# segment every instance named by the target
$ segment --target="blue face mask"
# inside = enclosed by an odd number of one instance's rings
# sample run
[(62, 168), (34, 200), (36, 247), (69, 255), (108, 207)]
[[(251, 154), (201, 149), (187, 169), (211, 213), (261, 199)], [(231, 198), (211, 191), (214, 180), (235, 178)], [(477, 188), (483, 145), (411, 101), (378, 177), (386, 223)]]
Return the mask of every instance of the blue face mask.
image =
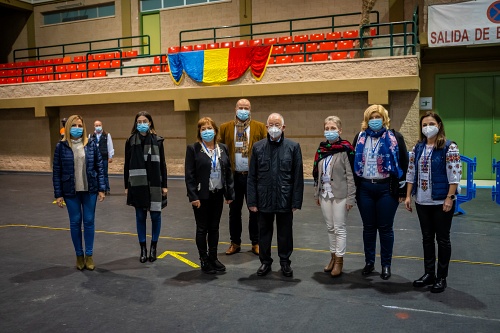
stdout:
[(339, 135), (338, 131), (335, 130), (327, 131), (325, 129), (324, 134), (325, 138), (329, 141), (334, 141), (338, 139)]
[(147, 123), (138, 123), (136, 127), (139, 132), (142, 133), (146, 133), (149, 129), (149, 124)]
[(202, 139), (206, 142), (209, 142), (213, 140), (215, 136), (215, 131), (212, 129), (207, 129), (203, 131), (202, 130), (201, 135)]
[(382, 129), (383, 124), (383, 120), (379, 118), (377, 119), (373, 119), (369, 120), (368, 124), (371, 130), (372, 129), (374, 131), (380, 131), (378, 130)]
[(71, 127), (70, 131), (70, 135), (75, 138), (80, 138), (83, 134), (83, 128), (75, 127)]
[(100, 126), (96, 127), (95, 126), (95, 130), (98, 134), (99, 133), (102, 131), (102, 127)]
[(250, 112), (249, 110), (242, 109), (238, 109), (237, 112), (237, 118), (243, 121), (245, 121), (249, 118)]

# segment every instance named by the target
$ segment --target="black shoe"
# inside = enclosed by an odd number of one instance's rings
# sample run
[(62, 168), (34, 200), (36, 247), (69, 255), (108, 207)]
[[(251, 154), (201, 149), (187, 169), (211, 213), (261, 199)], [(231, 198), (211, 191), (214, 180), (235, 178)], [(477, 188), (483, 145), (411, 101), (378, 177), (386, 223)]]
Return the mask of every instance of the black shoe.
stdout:
[(215, 268), (214, 267), (208, 258), (205, 258), (201, 259), (200, 257), (201, 263), (201, 268), (204, 273), (209, 274), (215, 274), (216, 272)]
[(292, 277), (293, 275), (293, 271), (290, 265), (291, 264), (283, 264), (282, 266), (281, 264), (281, 269), (283, 276), (288, 277)]
[(447, 285), (446, 278), (436, 278), (435, 282), (431, 288), (431, 292), (434, 293), (440, 293), (444, 291), (446, 289)]
[(210, 262), (214, 268), (217, 272), (221, 272), (226, 271), (226, 267), (217, 259), (219, 258), (209, 258)]
[(435, 282), (435, 278), (434, 274), (431, 274), (425, 273), (423, 276), (413, 282), (413, 286), (419, 288), (424, 287), (429, 285), (433, 285)]
[(391, 271), (390, 266), (386, 266), (382, 267), (382, 274), (381, 272), (380, 277), (384, 280), (388, 280), (391, 276)]
[(145, 243), (143, 246), (141, 243), (141, 248), (140, 261), (141, 263), (145, 263), (148, 259), (147, 254), (147, 249)]
[(151, 245), (150, 250), (149, 261), (152, 262), (156, 261), (157, 257), (156, 242), (152, 242)]
[(260, 276), (264, 276), (268, 274), (271, 270), (271, 264), (262, 264), (257, 271), (257, 275)]
[(371, 274), (369, 273), (373, 272), (374, 268), (374, 264), (372, 263), (367, 263), (363, 269), (361, 273), (365, 276)]

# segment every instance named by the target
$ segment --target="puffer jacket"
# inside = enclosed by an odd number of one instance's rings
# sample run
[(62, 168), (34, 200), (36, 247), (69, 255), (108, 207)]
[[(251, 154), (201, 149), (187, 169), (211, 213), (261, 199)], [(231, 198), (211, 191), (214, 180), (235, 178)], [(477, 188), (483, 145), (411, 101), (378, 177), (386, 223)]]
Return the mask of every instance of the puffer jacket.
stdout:
[[(55, 198), (76, 195), (75, 184), (74, 157), (73, 152), (67, 141), (60, 141), (57, 145), (54, 153), (53, 166), (53, 180), (54, 194)], [(89, 193), (105, 192), (106, 188), (103, 173), (103, 168), (102, 157), (94, 140), (90, 139), (84, 148), (85, 152), (86, 165), (86, 169)]]
[(269, 137), (254, 144), (249, 167), (249, 174), (247, 180), (247, 207), (257, 207), (259, 211), (266, 213), (283, 213), (292, 211), (292, 209), (301, 209), (303, 198), (304, 183), (302, 157), (300, 145), (282, 136), (279, 142), (271, 141)]

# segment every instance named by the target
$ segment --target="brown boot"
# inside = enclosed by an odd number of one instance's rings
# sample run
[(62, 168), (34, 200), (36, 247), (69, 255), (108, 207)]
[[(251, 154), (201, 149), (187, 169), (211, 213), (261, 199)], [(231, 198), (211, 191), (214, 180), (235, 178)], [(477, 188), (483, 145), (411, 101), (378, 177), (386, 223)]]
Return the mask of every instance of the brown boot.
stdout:
[(83, 270), (85, 267), (85, 263), (84, 256), (77, 256), (76, 267), (79, 270)]
[(230, 255), (234, 254), (238, 252), (240, 252), (241, 248), (242, 247), (238, 244), (231, 242), (230, 246), (226, 252), (225, 253), (226, 255)]
[(95, 269), (95, 265), (93, 261), (93, 257), (91, 256), (86, 256), (85, 259), (85, 267), (87, 270), (91, 270), (91, 271)]
[(343, 262), (343, 257), (337, 257), (336, 255), (333, 268), (331, 272), (331, 276), (334, 277), (340, 276), (342, 274)]
[(324, 272), (331, 272), (333, 268), (335, 259), (336, 258), (335, 253), (331, 253), (331, 259), (328, 265), (324, 267)]

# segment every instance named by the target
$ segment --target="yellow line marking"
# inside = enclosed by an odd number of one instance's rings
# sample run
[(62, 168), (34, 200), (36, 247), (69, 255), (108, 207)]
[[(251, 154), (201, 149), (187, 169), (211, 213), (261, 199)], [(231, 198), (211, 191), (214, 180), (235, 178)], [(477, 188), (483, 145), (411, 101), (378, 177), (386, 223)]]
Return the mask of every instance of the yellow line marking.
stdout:
[[(0, 225), (0, 228), (15, 227), (20, 227), (38, 229), (43, 229), (65, 231), (69, 231), (69, 228), (65, 228), (42, 226), (31, 225), (21, 224), (9, 224), (5, 225)], [(486, 262), (463, 260), (455, 259), (451, 259), (450, 262), (467, 264), (472, 265), (480, 265), (487, 266), (500, 267), (500, 263)], [(100, 230), (96, 230), (95, 232), (105, 234), (118, 235), (137, 236), (137, 233), (121, 232), (116, 232)], [(330, 253), (330, 250), (322, 250), (306, 248), (294, 248), (294, 251), (299, 251), (315, 253)], [(185, 238), (166, 236), (161, 236), (158, 238), (172, 240), (187, 241), (194, 242), (195, 240), (191, 238)], [(410, 256), (402, 256), (394, 255), (393, 258), (397, 259), (414, 260), (418, 260), (423, 261), (424, 259), (420, 257)], [(356, 252), (345, 252), (349, 255), (364, 256), (364, 253)], [(219, 242), (219, 244), (224, 244), (229, 245), (229, 242)], [(251, 246), (251, 244), (241, 244), (241, 246)], [(158, 258), (162, 258), (167, 255), (163, 253), (163, 257), (158, 256)], [(173, 252), (171, 253), (186, 254), (179, 252)], [(277, 248), (276, 246), (272, 246), (272, 248)], [(177, 259), (182, 260), (176, 257)], [(193, 263), (194, 265), (199, 266)]]
[(181, 255), (185, 255), (189, 253), (186, 252), (166, 251), (157, 257), (159, 258), (163, 258), (168, 255), (170, 255), (175, 258), (181, 261), (194, 268), (199, 268), (200, 266), (193, 262), (181, 256)]

